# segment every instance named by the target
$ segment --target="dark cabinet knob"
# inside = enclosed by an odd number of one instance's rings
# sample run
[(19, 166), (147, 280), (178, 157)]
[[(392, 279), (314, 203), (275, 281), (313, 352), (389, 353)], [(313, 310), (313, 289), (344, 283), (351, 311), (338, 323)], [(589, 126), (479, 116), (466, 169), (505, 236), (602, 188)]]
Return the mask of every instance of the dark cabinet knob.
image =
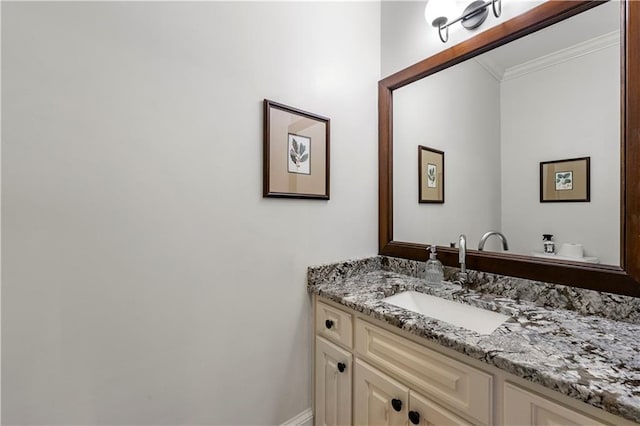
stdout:
[(331, 329), (333, 327), (334, 323), (332, 320), (326, 320), (325, 323), (325, 325), (327, 329)]
[(344, 363), (340, 362), (338, 364), (337, 362), (337, 367), (340, 373), (344, 372), (346, 368), (346, 365)]
[(412, 424), (417, 425), (420, 423), (420, 415), (418, 412), (414, 411), (409, 411), (408, 416)]
[(392, 399), (391, 402), (391, 404), (394, 410), (397, 412), (401, 411), (402, 407), (402, 401), (398, 399)]

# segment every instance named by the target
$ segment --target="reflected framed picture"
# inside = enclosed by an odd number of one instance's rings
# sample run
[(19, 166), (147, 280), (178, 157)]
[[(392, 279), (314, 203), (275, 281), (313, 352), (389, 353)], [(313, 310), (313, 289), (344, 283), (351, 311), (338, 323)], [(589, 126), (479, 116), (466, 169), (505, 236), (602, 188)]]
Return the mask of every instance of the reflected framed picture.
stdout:
[(590, 157), (577, 158), (562, 160), (548, 161), (540, 163), (540, 202), (590, 202)]
[(265, 99), (264, 104), (263, 178), (263, 197), (314, 199), (328, 200), (330, 196), (330, 119)]
[(418, 147), (418, 174), (419, 180), (418, 184), (419, 190), (418, 203), (444, 203), (444, 176), (444, 152), (431, 148), (420, 145)]

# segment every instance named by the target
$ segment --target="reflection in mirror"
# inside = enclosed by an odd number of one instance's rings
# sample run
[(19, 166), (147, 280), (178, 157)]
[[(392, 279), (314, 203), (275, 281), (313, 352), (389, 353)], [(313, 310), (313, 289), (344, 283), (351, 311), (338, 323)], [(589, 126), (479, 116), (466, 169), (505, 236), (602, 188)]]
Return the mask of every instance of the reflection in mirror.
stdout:
[[(448, 246), (462, 233), (466, 234), (469, 249), (477, 249), (481, 237), (488, 231), (499, 231), (509, 240), (509, 253), (545, 257), (542, 234), (552, 234), (555, 248), (551, 258), (620, 265), (620, 11), (618, 2), (608, 2), (554, 25), (398, 89), (393, 93), (393, 171), (394, 240)], [(590, 157), (590, 202), (541, 202), (540, 162)], [(418, 204), (418, 161), (416, 154), (419, 145), (445, 152), (446, 200), (444, 204)], [(587, 183), (576, 169), (574, 182), (567, 182), (566, 171), (560, 166), (555, 169), (561, 181), (551, 190), (566, 191)], [(484, 250), (502, 251), (501, 239), (491, 237), (486, 242)]]

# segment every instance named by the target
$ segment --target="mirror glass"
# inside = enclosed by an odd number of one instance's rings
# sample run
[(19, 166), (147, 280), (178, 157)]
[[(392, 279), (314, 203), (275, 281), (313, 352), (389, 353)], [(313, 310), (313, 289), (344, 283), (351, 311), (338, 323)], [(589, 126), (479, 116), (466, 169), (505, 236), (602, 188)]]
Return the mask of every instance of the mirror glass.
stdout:
[[(498, 231), (506, 236), (510, 253), (536, 257), (620, 265), (620, 152), (620, 6), (618, 2), (608, 2), (549, 27), (426, 77), (393, 92), (393, 240), (447, 246), (462, 234), (466, 235), (468, 249), (477, 249), (481, 238), (487, 231)], [(419, 145), (443, 153), (445, 167), (440, 167), (438, 154), (429, 151), (419, 166)], [(499, 239), (494, 236), (485, 241), (484, 251), (502, 251)], [(555, 245), (553, 253), (544, 253), (543, 234), (551, 234)], [(419, 178), (423, 179), (423, 192), (419, 195)], [(569, 161), (579, 157), (590, 161)]]

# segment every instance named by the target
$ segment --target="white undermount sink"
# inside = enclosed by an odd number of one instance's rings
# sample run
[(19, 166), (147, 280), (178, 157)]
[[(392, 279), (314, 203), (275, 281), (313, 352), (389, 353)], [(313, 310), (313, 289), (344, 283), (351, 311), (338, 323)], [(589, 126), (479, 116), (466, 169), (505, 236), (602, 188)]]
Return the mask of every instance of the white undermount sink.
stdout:
[(405, 291), (383, 299), (384, 302), (433, 318), (482, 334), (490, 334), (510, 317), (499, 313), (483, 309), (414, 291)]

